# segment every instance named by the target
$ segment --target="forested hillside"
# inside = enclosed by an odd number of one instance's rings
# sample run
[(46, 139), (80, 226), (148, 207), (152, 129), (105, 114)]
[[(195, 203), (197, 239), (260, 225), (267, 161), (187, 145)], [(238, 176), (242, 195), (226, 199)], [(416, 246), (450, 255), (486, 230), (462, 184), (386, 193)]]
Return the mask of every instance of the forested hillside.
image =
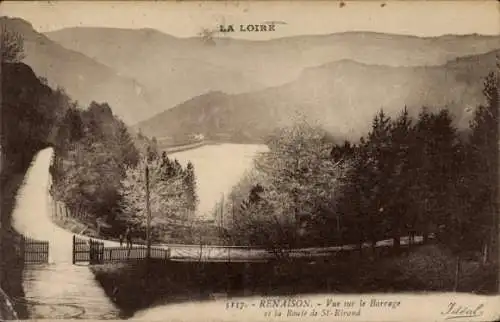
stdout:
[(168, 136), (172, 137), (181, 133), (201, 133), (207, 138), (221, 141), (252, 142), (260, 142), (278, 128), (290, 126), (294, 123), (296, 113), (300, 113), (310, 122), (315, 122), (328, 132), (354, 141), (369, 130), (372, 115), (382, 108), (390, 117), (396, 117), (402, 106), (407, 106), (409, 114), (413, 117), (417, 116), (421, 107), (426, 106), (430, 109), (448, 107), (454, 118), (453, 123), (460, 128), (466, 128), (472, 116), (471, 110), (484, 102), (481, 83), (484, 76), (495, 67), (499, 50), (495, 50), (485, 54), (459, 58), (442, 65), (434, 66), (394, 66), (364, 64), (351, 60), (334, 61), (318, 66), (304, 69), (298, 78), (283, 85), (246, 93), (230, 95), (220, 91), (208, 93), (194, 97), (137, 125), (147, 135), (161, 137)]
[(66, 107), (63, 102), (65, 95), (61, 89), (54, 91), (40, 80), (36, 76), (29, 66), (21, 63), (3, 63), (2, 65), (2, 143), (2, 166), (3, 172), (20, 171), (28, 165), (34, 153), (48, 144), (52, 137), (52, 130), (58, 121), (58, 117)]
[(315, 125), (302, 120), (271, 135), (268, 144), (270, 151), (257, 159), (253, 171), (236, 186), (225, 205), (225, 237), (234, 243), (248, 243), (267, 247), (284, 256), (291, 247), (354, 244), (360, 246), (367, 242), (373, 245), (380, 240), (393, 239), (394, 248), (398, 250), (402, 236), (423, 236), (424, 243), (432, 234), (440, 244), (445, 245), (460, 258), (482, 254), (483, 260), (490, 261), (496, 257), (498, 214), (497, 194), (498, 188), (498, 120), (499, 86), (498, 73), (490, 73), (482, 85), (486, 104), (478, 106), (466, 132), (460, 132), (454, 124), (452, 115), (448, 109), (433, 111), (423, 107), (417, 117), (411, 117), (405, 107), (397, 117), (390, 118), (382, 109), (374, 116), (370, 131), (354, 142), (339, 142)]
[(23, 19), (1, 16), (0, 21), (2, 28), (18, 35), (23, 38), (24, 46), (24, 55), (20, 61), (29, 65), (38, 76), (45, 78), (52, 88), (61, 87), (70, 95), (72, 99), (77, 100), (83, 105), (88, 105), (92, 101), (104, 101), (113, 106), (114, 110), (124, 121), (134, 123), (143, 115), (151, 115), (161, 110), (161, 105), (156, 107), (154, 98), (145, 86), (131, 77), (125, 77), (108, 66), (92, 59), (79, 52), (67, 49), (35, 30), (31, 24)]
[[(124, 123), (115, 116), (108, 104), (92, 102), (87, 109), (68, 109), (58, 130), (55, 146), (56, 157), (51, 171), (54, 179), (52, 194), (56, 199), (64, 202), (74, 214), (85, 213), (84, 218), (77, 218), (89, 227), (96, 228), (96, 222), (103, 222), (111, 227), (98, 233), (116, 237), (128, 226), (132, 226), (138, 237), (144, 238), (146, 226), (146, 214), (145, 173), (147, 165), (149, 171), (151, 196), (150, 197), (153, 221), (156, 239), (164, 238), (166, 232), (155, 232), (160, 228), (164, 228), (175, 219), (187, 225), (196, 208), (196, 193), (194, 167), (190, 164), (184, 169), (177, 160), (171, 160), (164, 152), (161, 156), (156, 146), (156, 140), (147, 138), (140, 133), (133, 137), (128, 131)], [(169, 225), (170, 231), (180, 224)]]

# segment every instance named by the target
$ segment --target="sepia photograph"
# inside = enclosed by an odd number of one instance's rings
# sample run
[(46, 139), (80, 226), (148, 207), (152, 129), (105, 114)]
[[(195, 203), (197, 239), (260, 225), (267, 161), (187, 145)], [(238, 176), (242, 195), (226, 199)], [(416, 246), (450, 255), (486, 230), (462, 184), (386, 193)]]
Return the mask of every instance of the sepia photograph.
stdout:
[(0, 321), (54, 319), (178, 321), (358, 321), (491, 320), (500, 317), (499, 302), (499, 185), (500, 3), (496, 1), (109, 1), (5, 1), (0, 4), (1, 102), (0, 153)]

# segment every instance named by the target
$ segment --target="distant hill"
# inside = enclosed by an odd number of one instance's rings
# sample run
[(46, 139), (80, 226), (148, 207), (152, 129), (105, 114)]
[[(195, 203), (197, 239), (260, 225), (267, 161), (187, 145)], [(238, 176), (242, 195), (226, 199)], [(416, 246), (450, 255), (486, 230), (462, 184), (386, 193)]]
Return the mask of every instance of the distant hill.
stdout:
[(29, 22), (16, 18), (0, 17), (0, 23), (10, 30), (17, 32), (23, 37), (26, 56), (24, 62), (32, 67), (37, 76), (45, 78), (52, 87), (59, 86), (65, 89), (70, 96), (84, 105), (88, 105), (91, 100), (108, 102), (112, 107), (114, 112), (120, 116), (126, 122), (133, 123), (160, 110), (154, 108), (155, 104), (146, 87), (130, 77), (120, 76), (115, 70), (80, 53), (65, 48), (51, 40), (46, 36), (35, 31)]
[(191, 97), (214, 90), (223, 90), (229, 93), (238, 93), (265, 88), (266, 84), (253, 75), (246, 75), (242, 70), (226, 64), (227, 60), (234, 59), (231, 52), (227, 52), (218, 48), (213, 53), (218, 56), (215, 60), (205, 59), (204, 54), (206, 48), (211, 52), (212, 46), (195, 39), (183, 40), (164, 34), (152, 29), (131, 30), (108, 28), (73, 28), (45, 34), (67, 48), (80, 52), (119, 71), (121, 75), (133, 77), (147, 86), (162, 103), (163, 109), (172, 107)]
[(372, 117), (381, 107), (391, 115), (395, 115), (406, 105), (414, 115), (424, 106), (431, 108), (448, 107), (455, 116), (455, 123), (462, 128), (467, 126), (472, 113), (465, 110), (475, 107), (484, 101), (482, 93), (483, 79), (489, 72), (494, 70), (499, 49), (485, 54), (456, 59), (440, 66), (406, 67), (395, 67), (364, 64), (350, 60), (344, 60), (326, 64), (305, 70), (296, 80), (283, 85), (255, 92), (231, 95), (220, 92), (212, 92), (198, 96), (136, 125), (145, 134), (158, 137), (175, 136), (184, 133), (200, 133), (211, 139), (217, 138), (221, 140), (257, 142), (277, 127), (290, 124), (298, 112), (304, 115), (312, 122), (319, 124), (332, 133), (351, 138), (357, 138), (368, 130)]
[(295, 80), (305, 68), (321, 65), (339, 60), (348, 59), (361, 63), (372, 65), (403, 66), (442, 65), (448, 61), (462, 56), (482, 54), (500, 47), (500, 37), (475, 35), (459, 36), (452, 35), (433, 38), (424, 38), (409, 36), (384, 34), (369, 32), (351, 32), (313, 36), (300, 36), (261, 41), (252, 41), (227, 38), (177, 38), (152, 29), (125, 29), (77, 27), (46, 33), (49, 38), (68, 48), (82, 53), (117, 70), (120, 74), (135, 78), (158, 96), (165, 110), (197, 96), (210, 92), (223, 92), (229, 94), (236, 94), (255, 91), (272, 86), (278, 86)]

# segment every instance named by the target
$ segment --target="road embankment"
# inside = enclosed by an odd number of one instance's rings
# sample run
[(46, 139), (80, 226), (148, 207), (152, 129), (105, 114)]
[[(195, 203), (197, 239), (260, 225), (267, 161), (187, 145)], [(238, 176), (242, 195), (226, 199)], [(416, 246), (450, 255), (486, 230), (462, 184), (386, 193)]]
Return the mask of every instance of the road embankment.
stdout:
[(215, 142), (205, 141), (200, 141), (202, 142), (197, 142), (188, 144), (173, 146), (161, 146), (158, 148), (162, 151), (164, 151), (167, 153), (174, 153), (181, 152), (193, 149), (199, 148), (206, 145), (211, 144), (215, 144)]

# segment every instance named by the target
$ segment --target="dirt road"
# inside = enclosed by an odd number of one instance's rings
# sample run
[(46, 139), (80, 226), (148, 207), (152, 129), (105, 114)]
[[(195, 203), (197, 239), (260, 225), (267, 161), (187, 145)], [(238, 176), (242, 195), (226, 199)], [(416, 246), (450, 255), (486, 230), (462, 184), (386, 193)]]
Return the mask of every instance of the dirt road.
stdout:
[(32, 318), (83, 318), (90, 319), (117, 318), (119, 311), (105, 294), (102, 288), (98, 285), (88, 267), (72, 265), (72, 234), (56, 225), (51, 221), (50, 202), (48, 191), (50, 179), (48, 170), (52, 156), (52, 149), (41, 150), (35, 157), (31, 166), (26, 174), (24, 182), (18, 193), (13, 214), (13, 226), (17, 231), (25, 236), (40, 240), (49, 240), (49, 265), (26, 265), (23, 276), (23, 285), (30, 314)]

